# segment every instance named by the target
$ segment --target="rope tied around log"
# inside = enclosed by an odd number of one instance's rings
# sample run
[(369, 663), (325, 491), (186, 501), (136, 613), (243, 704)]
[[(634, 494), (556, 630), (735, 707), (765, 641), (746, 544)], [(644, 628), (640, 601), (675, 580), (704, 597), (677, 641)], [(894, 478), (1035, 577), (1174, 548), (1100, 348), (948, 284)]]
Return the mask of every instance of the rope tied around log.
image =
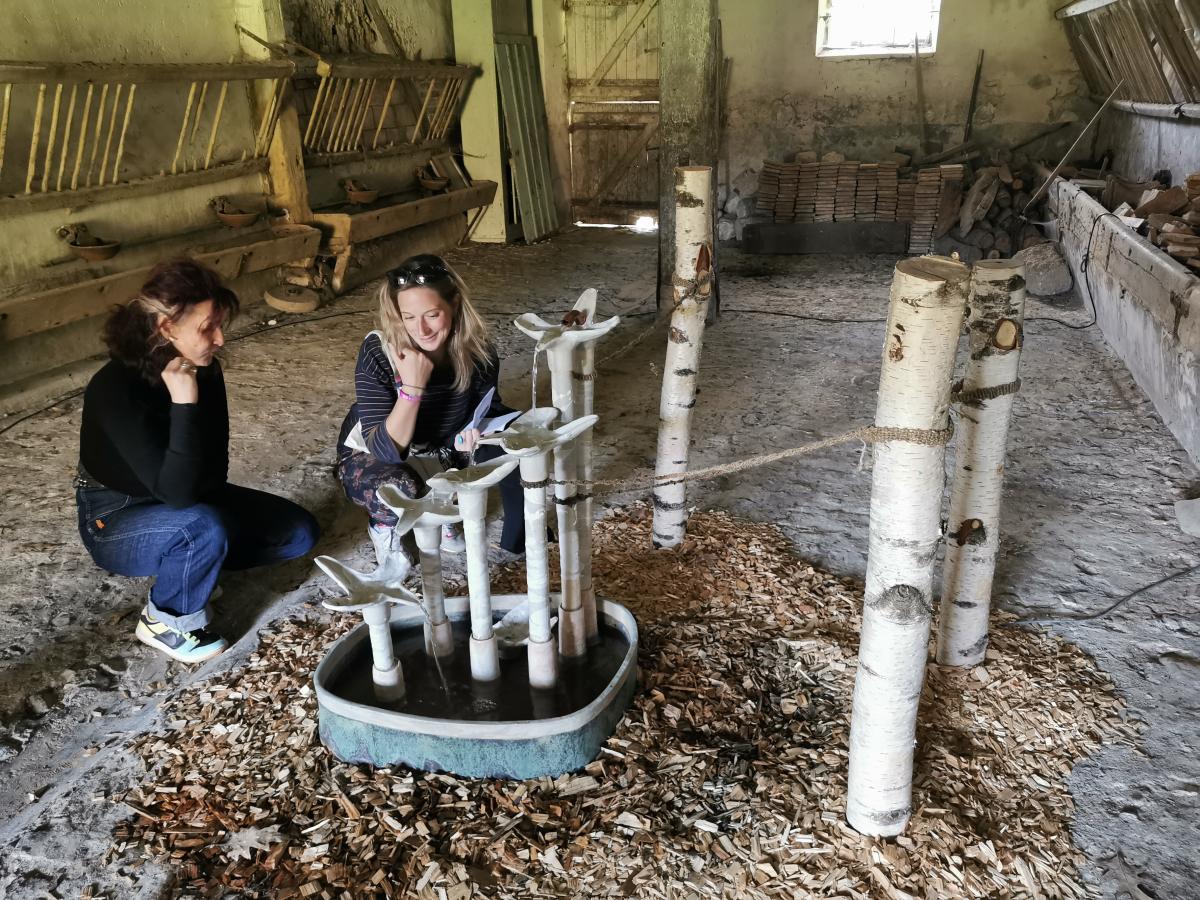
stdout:
[(1021, 379), (1017, 378), (1013, 381), (999, 385), (971, 390), (955, 391), (952, 395), (952, 401), (962, 404), (969, 404), (1015, 394), (1021, 389)]
[[(578, 497), (620, 493), (627, 491), (711, 479), (771, 464), (856, 440), (872, 444), (894, 441), (902, 441), (929, 446), (944, 446), (951, 438), (954, 431), (953, 423), (942, 429), (924, 429), (878, 426), (865, 426), (828, 438), (795, 447), (755, 456), (734, 462), (676, 474), (657, 475), (652, 473), (621, 479), (597, 480), (565, 480), (547, 479), (547, 484), (586, 487), (592, 492)], [(566, 504), (577, 502), (576, 498), (555, 501)]]

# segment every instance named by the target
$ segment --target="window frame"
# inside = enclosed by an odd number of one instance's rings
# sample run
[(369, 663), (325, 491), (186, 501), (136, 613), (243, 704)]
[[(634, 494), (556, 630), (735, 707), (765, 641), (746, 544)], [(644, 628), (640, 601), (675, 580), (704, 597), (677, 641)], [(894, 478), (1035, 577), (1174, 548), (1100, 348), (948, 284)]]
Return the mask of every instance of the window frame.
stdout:
[[(825, 46), (828, 38), (829, 20), (833, 14), (832, 9), (835, 2), (847, 6), (854, 0), (818, 0), (815, 54), (817, 58), (833, 60), (897, 58), (912, 58), (913, 52), (911, 47), (877, 45), (845, 48), (830, 48)], [(936, 53), (938, 36), (941, 22), (941, 0), (935, 0), (938, 4), (937, 17), (930, 32), (928, 45), (918, 45), (918, 52), (921, 57), (930, 57)], [(933, 0), (927, 0), (932, 4)]]

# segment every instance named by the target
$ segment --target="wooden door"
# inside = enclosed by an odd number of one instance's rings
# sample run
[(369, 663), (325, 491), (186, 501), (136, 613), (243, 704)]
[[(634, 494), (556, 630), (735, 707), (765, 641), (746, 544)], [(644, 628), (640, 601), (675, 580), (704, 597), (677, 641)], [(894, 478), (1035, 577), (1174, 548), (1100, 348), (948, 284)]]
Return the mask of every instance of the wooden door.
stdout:
[(657, 220), (658, 192), (657, 136), (659, 119), (658, 0), (565, 0), (569, 101), (573, 219), (591, 223), (630, 224), (645, 215)]

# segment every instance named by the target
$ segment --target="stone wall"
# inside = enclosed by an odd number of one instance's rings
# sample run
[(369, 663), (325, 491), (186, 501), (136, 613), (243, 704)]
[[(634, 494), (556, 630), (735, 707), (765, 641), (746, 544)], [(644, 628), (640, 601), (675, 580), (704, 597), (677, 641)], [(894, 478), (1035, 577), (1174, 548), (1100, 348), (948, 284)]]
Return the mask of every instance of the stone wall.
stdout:
[[(912, 56), (879, 58), (819, 58), (816, 54), (818, 0), (720, 0), (724, 55), (733, 59), (729, 93), (728, 152), (731, 176), (758, 168), (764, 158), (786, 159), (797, 150), (840, 151), (850, 158), (873, 162), (899, 145), (915, 147), (920, 143)], [(1054, 10), (1062, 0), (943, 0), (936, 52), (921, 59), (929, 137), (950, 146), (961, 140), (979, 49), (986, 50), (975, 121), (975, 134), (982, 139), (1014, 143), (1059, 120), (1088, 117), (1095, 110)], [(1049, 157), (1073, 137), (1068, 129), (1032, 148)]]

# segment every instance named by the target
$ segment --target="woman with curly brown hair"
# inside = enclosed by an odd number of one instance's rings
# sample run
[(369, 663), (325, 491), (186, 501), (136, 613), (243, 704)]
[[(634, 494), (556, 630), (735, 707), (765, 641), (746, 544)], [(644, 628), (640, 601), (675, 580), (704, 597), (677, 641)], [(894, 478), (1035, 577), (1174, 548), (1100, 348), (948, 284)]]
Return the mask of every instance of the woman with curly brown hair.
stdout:
[(221, 366), (215, 355), (224, 343), (224, 329), (238, 309), (238, 300), (213, 270), (188, 259), (157, 266), (135, 299), (113, 310), (103, 333), (111, 358), (90, 380), (84, 396), (76, 493), (80, 535), (96, 564), (117, 575), (157, 577), (135, 631), (136, 638), (177, 660), (197, 663), (226, 649), (227, 641), (210, 629), (209, 603), (221, 569), (245, 569), (303, 556), (315, 545), (320, 529), (312, 515), (288, 499), (228, 483), (229, 418)]

